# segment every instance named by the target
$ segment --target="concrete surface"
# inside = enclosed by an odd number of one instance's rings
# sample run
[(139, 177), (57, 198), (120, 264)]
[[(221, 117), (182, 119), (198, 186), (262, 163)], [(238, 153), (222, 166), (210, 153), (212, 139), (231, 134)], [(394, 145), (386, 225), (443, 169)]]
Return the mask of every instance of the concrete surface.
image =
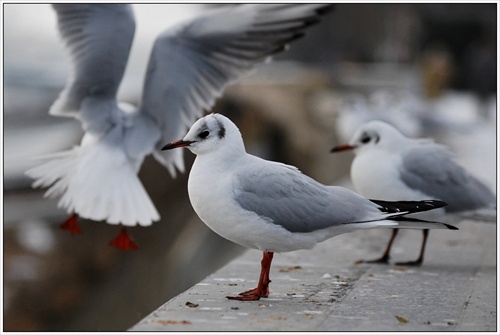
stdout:
[[(256, 286), (260, 268), (261, 253), (252, 249), (193, 287), (164, 304), (129, 330), (134, 331), (483, 331), (497, 331), (496, 223), (467, 220), (458, 223), (459, 231), (432, 231), (429, 238), (426, 258), (422, 267), (409, 267), (360, 263), (356, 260), (374, 258), (380, 255), (391, 233), (386, 230), (360, 231), (335, 237), (318, 245), (313, 249), (275, 255), (271, 272), (270, 296), (254, 302), (231, 301), (224, 298)], [(412, 260), (417, 257), (422, 235), (419, 231), (405, 231), (399, 235), (393, 248), (392, 262)]]

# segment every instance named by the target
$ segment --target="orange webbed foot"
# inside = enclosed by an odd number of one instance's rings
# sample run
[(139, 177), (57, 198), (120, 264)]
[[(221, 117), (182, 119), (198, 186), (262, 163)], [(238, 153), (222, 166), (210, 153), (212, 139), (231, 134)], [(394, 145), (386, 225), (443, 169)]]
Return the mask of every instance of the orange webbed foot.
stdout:
[(132, 239), (128, 234), (125, 227), (122, 227), (118, 235), (109, 242), (110, 245), (115, 247), (123, 251), (130, 250), (138, 250), (139, 248), (138, 246)]
[(72, 214), (69, 218), (60, 225), (61, 230), (67, 230), (72, 234), (82, 234), (83, 232), (80, 227), (78, 223), (78, 218), (77, 214)]

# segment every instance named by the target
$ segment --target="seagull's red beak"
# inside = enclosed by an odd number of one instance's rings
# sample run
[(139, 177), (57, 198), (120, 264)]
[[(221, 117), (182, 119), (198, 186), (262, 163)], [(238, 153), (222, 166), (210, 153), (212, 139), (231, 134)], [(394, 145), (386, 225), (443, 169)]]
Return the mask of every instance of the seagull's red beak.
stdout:
[(343, 145), (339, 145), (331, 149), (330, 152), (332, 153), (344, 151), (352, 150), (356, 148), (356, 146), (347, 144), (341, 144)]
[(175, 148), (186, 147), (195, 142), (193, 141), (185, 141), (181, 139), (170, 143), (163, 146), (161, 150), (163, 151), (166, 150), (170, 150)]

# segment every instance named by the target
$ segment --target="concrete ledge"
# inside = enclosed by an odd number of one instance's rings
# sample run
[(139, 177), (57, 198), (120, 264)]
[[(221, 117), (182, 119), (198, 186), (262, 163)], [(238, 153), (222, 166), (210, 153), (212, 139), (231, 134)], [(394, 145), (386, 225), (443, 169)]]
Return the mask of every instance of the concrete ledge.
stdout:
[[(497, 331), (496, 252), (496, 224), (492, 222), (476, 222), (468, 220), (459, 224), (460, 231), (431, 231), (424, 265), (418, 268), (389, 265), (355, 264), (357, 259), (375, 258), (381, 253), (390, 235), (388, 230), (361, 231), (336, 237), (311, 249), (275, 255), (271, 272), (270, 297), (253, 302), (243, 302), (226, 300), (225, 295), (233, 295), (256, 286), (260, 268), (261, 253), (253, 250), (247, 252), (190, 289), (169, 301), (131, 328), (130, 331)], [(404, 231), (398, 238), (393, 249), (393, 261), (406, 261), (416, 258), (421, 240), (421, 233), (417, 231)]]

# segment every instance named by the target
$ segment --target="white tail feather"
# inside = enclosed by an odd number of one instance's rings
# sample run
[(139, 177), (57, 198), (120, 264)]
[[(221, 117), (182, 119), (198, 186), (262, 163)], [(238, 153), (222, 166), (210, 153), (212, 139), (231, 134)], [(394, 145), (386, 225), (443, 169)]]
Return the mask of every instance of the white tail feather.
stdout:
[(438, 222), (422, 221), (396, 221), (399, 219), (396, 218), (392, 219), (388, 219), (376, 221), (370, 221), (358, 223), (354, 223), (356, 229), (386, 228), (409, 229), (455, 229), (451, 226), (443, 223)]
[(136, 173), (133, 162), (129, 161), (121, 147), (110, 147), (100, 142), (90, 145), (76, 147), (72, 150), (51, 155), (44, 158), (44, 162), (26, 172), (28, 176), (35, 179), (32, 187), (50, 187), (44, 196), (56, 197), (62, 195), (58, 205), (69, 212), (75, 212), (81, 217), (98, 221), (104, 220), (111, 224), (122, 224), (128, 226), (142, 225), (147, 226), (159, 220), (159, 215)]

